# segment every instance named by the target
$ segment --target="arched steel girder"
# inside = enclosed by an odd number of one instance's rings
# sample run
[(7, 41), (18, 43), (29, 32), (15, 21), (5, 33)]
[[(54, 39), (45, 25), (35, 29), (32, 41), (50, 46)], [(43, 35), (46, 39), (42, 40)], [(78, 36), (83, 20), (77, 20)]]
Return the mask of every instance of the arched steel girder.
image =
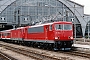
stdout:
[(0, 13), (12, 3), (17, 0), (0, 0)]
[[(59, 1), (66, 5), (75, 15), (78, 19), (81, 25), (83, 35), (84, 37), (85, 33), (86, 25), (88, 21), (84, 20), (84, 6), (78, 4), (69, 0), (57, 0)], [(78, 10), (79, 7), (81, 9), (79, 10)], [(76, 7), (75, 8), (75, 6), (76, 6)], [(78, 8), (77, 8), (77, 7), (78, 7)]]

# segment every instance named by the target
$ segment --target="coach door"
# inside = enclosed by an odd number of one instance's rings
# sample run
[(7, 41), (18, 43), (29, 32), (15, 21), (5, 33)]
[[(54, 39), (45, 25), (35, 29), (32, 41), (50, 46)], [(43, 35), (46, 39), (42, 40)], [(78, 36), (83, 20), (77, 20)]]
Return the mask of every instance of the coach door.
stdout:
[(23, 30), (24, 29), (20, 29), (16, 32), (18, 32), (18, 39), (21, 40), (22, 40), (23, 34), (22, 36)]
[(18, 34), (21, 41), (22, 39), (23, 41), (25, 34), (24, 33), (24, 29), (20, 29), (18, 33), (20, 34)]

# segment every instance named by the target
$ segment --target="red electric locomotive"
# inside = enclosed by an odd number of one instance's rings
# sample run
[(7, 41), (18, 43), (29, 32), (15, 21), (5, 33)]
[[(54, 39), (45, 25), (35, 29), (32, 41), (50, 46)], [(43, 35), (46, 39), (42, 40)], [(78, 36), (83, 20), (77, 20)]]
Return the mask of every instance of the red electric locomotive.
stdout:
[(72, 29), (73, 25), (72, 22), (64, 22), (60, 21), (62, 22), (56, 22), (39, 25), (31, 26), (30, 27), (25, 30), (27, 30), (25, 35), (26, 35), (24, 39), (26, 40), (24, 41), (33, 41), (38, 42), (42, 44), (42, 47), (44, 44), (46, 48), (46, 45), (48, 48), (51, 44), (52, 48), (59, 49), (65, 48), (63, 49), (67, 48), (71, 48), (73, 41), (73, 27)]
[(65, 22), (61, 21), (59, 22), (55, 22), (43, 24), (31, 26), (24, 27), (20, 28), (12, 29), (9, 35), (10, 35), (10, 39), (13, 40), (24, 41), (22, 42), (29, 43), (31, 45), (32, 44), (33, 45), (37, 45), (41, 47), (44, 47), (49, 48), (47, 47), (52, 48), (56, 49), (54, 50), (59, 49), (64, 49), (65, 50), (67, 48), (71, 48), (71, 47), (73, 43), (73, 26), (72, 22)]

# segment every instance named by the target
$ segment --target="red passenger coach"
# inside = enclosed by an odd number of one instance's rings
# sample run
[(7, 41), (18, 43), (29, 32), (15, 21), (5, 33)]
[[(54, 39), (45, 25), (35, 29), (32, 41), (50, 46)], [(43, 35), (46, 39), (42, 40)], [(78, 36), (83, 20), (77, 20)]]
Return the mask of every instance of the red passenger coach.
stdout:
[(23, 36), (23, 28), (18, 28), (16, 29), (11, 31), (11, 39), (14, 40), (22, 40)]
[(25, 37), (26, 35), (27, 37), (26, 32), (26, 28), (28, 28), (28, 26), (26, 27), (21, 27), (11, 30), (11, 40), (13, 40), (24, 41)]
[(4, 30), (6, 31), (1, 31), (0, 34), (0, 39), (10, 39), (11, 37), (11, 30)]

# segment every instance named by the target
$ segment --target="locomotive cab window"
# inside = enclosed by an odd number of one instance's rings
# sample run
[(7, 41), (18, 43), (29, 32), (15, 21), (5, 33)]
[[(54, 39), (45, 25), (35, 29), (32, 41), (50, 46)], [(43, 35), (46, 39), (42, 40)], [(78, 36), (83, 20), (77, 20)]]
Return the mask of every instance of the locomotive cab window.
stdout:
[(70, 24), (56, 24), (55, 26), (55, 30), (72, 30), (72, 25)]
[(64, 30), (72, 30), (72, 25), (68, 24), (64, 24)]
[(63, 30), (63, 25), (61, 24), (56, 24), (55, 26), (55, 30)]

